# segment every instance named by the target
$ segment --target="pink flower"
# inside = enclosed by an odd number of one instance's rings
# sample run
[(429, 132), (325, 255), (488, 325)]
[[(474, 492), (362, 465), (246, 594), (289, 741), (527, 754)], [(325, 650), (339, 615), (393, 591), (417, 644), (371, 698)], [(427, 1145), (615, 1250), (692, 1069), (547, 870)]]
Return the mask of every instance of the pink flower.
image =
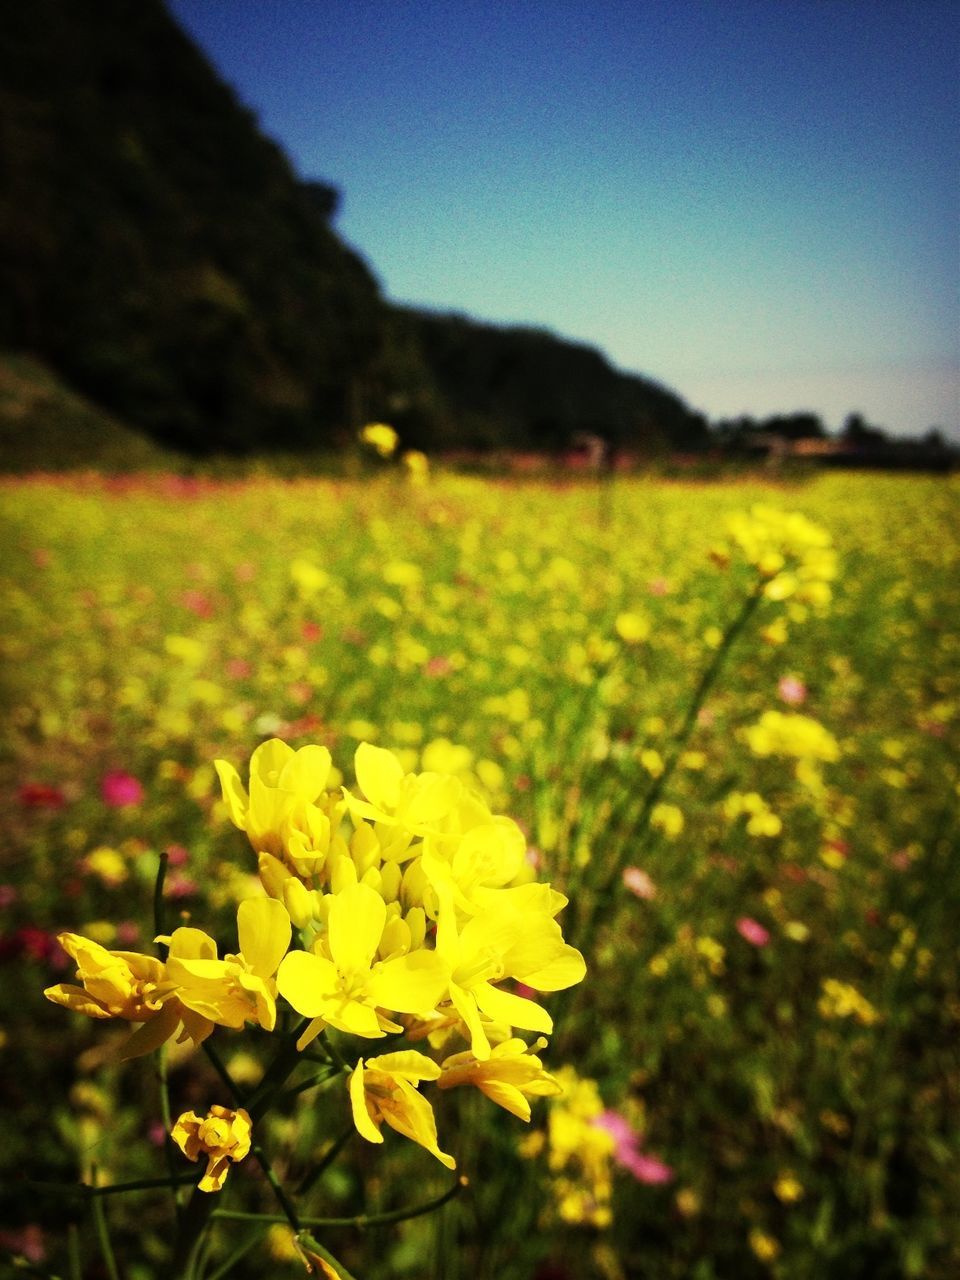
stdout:
[(807, 698), (807, 687), (801, 680), (794, 676), (782, 676), (778, 683), (778, 693), (782, 701), (791, 706), (801, 705)]
[(226, 665), (226, 672), (229, 677), (233, 679), (244, 679), (252, 675), (253, 668), (249, 662), (242, 658), (231, 658)]
[(168, 866), (174, 868), (184, 866), (189, 860), (189, 853), (187, 849), (181, 845), (174, 844), (167, 847), (165, 851), (168, 857)]
[(302, 624), (301, 635), (304, 641), (311, 643), (320, 641), (323, 637), (323, 628), (318, 623), (308, 620)]
[(656, 886), (648, 874), (639, 867), (631, 866), (623, 871), (623, 882), (626, 888), (638, 898), (649, 901), (655, 898), (657, 894)]
[(613, 1154), (614, 1160), (638, 1181), (647, 1185), (670, 1183), (673, 1177), (672, 1169), (654, 1156), (643, 1153), (640, 1149), (641, 1136), (634, 1131), (627, 1120), (617, 1112), (608, 1110), (602, 1113), (593, 1123), (613, 1136), (615, 1145)]
[(433, 677), (442, 677), (448, 675), (453, 669), (449, 659), (442, 655), (438, 655), (430, 658), (423, 667), (423, 674)]
[(122, 771), (111, 771), (104, 775), (101, 784), (101, 797), (108, 806), (118, 808), (139, 805), (145, 796), (142, 785), (134, 776)]
[(747, 917), (742, 917), (736, 921), (736, 928), (741, 937), (753, 946), (760, 947), (766, 946), (770, 940), (770, 935), (767, 929), (754, 919)]
[(140, 926), (134, 921), (127, 920), (121, 922), (117, 927), (117, 940), (123, 946), (131, 946), (139, 940), (140, 936)]

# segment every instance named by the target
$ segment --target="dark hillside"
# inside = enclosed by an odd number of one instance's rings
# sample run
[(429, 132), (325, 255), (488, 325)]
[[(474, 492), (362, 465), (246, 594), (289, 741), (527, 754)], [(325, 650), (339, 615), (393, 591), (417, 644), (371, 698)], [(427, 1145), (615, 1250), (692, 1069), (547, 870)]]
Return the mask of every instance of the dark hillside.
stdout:
[(0, 345), (32, 351), (48, 360), (81, 390), (168, 442), (193, 451), (245, 450), (272, 440), (313, 442), (346, 417), (350, 382), (364, 374), (381, 342), (382, 308), (373, 276), (330, 230), (331, 191), (297, 182), (281, 151), (259, 133), (253, 119), (155, 0), (33, 0), (4, 7), (0, 27), (0, 133), (4, 179), (0, 203)]
[(394, 421), (405, 443), (431, 449), (456, 446), (563, 449), (577, 432), (596, 432), (637, 450), (696, 446), (706, 426), (673, 394), (640, 377), (617, 372), (598, 351), (539, 330), (509, 328), (389, 306), (371, 272), (330, 226), (339, 194), (325, 183), (300, 181), (285, 157), (157, 0), (34, 0), (0, 7), (0, 349), (37, 359), (66, 386), (167, 447), (196, 455), (336, 449), (367, 419)]

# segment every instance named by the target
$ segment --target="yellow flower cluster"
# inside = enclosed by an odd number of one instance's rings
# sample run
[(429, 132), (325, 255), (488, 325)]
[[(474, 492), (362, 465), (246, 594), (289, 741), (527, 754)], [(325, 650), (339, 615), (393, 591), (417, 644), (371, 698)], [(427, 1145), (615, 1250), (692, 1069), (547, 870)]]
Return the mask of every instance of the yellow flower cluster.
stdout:
[(872, 1004), (853, 986), (835, 979), (823, 979), (821, 995), (818, 1001), (818, 1010), (822, 1017), (829, 1019), (855, 1018), (861, 1025), (868, 1026), (875, 1024), (880, 1016)]
[(757, 723), (746, 728), (745, 737), (752, 753), (760, 757), (775, 756), (791, 757), (801, 761), (833, 763), (839, 759), (840, 749), (835, 737), (822, 725), (812, 718), (802, 714), (769, 710), (764, 712)]
[(527, 990), (551, 993), (581, 981), (586, 970), (581, 954), (565, 942), (556, 917), (567, 899), (535, 879), (522, 832), (511, 819), (495, 814), (460, 773), (408, 773), (393, 753), (364, 743), (355, 751), (356, 790), (342, 788), (326, 747), (309, 745), (297, 751), (275, 738), (260, 745), (251, 757), (248, 787), (227, 761), (216, 761), (225, 807), (255, 849), (264, 895), (243, 900), (237, 913), (238, 951), (219, 958), (215, 940), (199, 929), (184, 926), (157, 940), (168, 947), (166, 959), (115, 951), (77, 935), (63, 934), (60, 942), (77, 963), (79, 984), (59, 984), (45, 993), (52, 1001), (97, 1019), (118, 1018), (140, 1025), (125, 1046), (124, 1057), (151, 1052), (176, 1033), (199, 1045), (217, 1025), (239, 1030), (248, 1022), (273, 1031), (280, 997), (309, 1022), (297, 1044), (302, 1049), (327, 1027), (371, 1040), (402, 1033), (440, 1048), (459, 1035), (468, 1047), (439, 1062), (411, 1049), (358, 1060), (348, 1082), (357, 1131), (378, 1143), (384, 1121), (453, 1167), (453, 1159), (439, 1149), (433, 1111), (418, 1087), (428, 1080), (445, 1089), (469, 1083), (521, 1119), (530, 1119), (529, 1097), (553, 1095), (558, 1087), (537, 1056), (541, 1038), (529, 1049), (512, 1028), (549, 1034), (553, 1020), (540, 1003), (503, 985), (521, 982)]
[(612, 1223), (612, 1161), (616, 1143), (614, 1135), (598, 1123), (605, 1111), (595, 1080), (579, 1077), (572, 1067), (563, 1066), (555, 1074), (562, 1097), (550, 1106), (546, 1137), (538, 1133), (531, 1134), (520, 1148), (523, 1155), (536, 1156), (546, 1146), (547, 1162), (553, 1178), (553, 1191), (557, 1214), (562, 1221), (604, 1228)]
[[(768, 600), (781, 601), (790, 599), (801, 605), (825, 606), (831, 599), (831, 582), (837, 577), (837, 564), (829, 533), (799, 512), (786, 512), (765, 504), (756, 504), (747, 512), (738, 512), (727, 518), (727, 530), (731, 541), (748, 563), (754, 566), (764, 581), (763, 594)], [(722, 548), (715, 556), (723, 561), (729, 557), (729, 550)]]

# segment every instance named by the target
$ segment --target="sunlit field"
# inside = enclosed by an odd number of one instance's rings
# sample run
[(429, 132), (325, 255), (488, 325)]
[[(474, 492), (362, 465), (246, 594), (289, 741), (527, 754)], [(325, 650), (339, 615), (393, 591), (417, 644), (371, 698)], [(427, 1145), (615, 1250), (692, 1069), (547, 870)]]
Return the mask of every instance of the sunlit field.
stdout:
[[(1, 486), (4, 854), (0, 875), (3, 1251), (27, 1276), (170, 1278), (176, 1215), (210, 1214), (183, 1275), (401, 1277), (459, 1280), (944, 1278), (960, 1274), (960, 982), (958, 978), (960, 746), (960, 488), (951, 479), (829, 475), (801, 483), (505, 482), (385, 470), (363, 481), (31, 479)], [(330, 926), (332, 900), (365, 904), (356, 935), (376, 925), (374, 974), (408, 953), (436, 965), (506, 900), (525, 903), (509, 946), (554, 948), (543, 963), (504, 962), (492, 929), (456, 972), (459, 992), (416, 1009), (364, 995), (355, 972), (337, 1015), (300, 997), (299, 962), (249, 964), (262, 1002), (232, 1030), (220, 1003), (207, 1049), (172, 1037), (161, 1051), (120, 1060), (136, 1019), (91, 1010), (95, 982), (71, 1003), (43, 993), (79, 979), (56, 935), (69, 932), (109, 950), (157, 957), (156, 936), (189, 925), (236, 955), (238, 903), (253, 899), (329, 951), (297, 959), (344, 970), (352, 917)], [(273, 827), (257, 832), (246, 800), (250, 754), (272, 740), (330, 750), (322, 822), (302, 858)], [(264, 1157), (230, 1158), (222, 1190), (190, 1195), (205, 1166), (165, 1137), (178, 1115), (246, 1105)], [(405, 1136), (376, 1107), (394, 1085), (355, 1064), (400, 1049), (430, 1060), (409, 1083), (437, 1120)], [(281, 1073), (276, 1048), (304, 1018), (328, 1025)], [(473, 822), (497, 848), (461, 854)], [(153, 1184), (93, 1197), (76, 1185)], [(305, 1231), (298, 1241), (283, 1194)], [(358, 1079), (368, 1106), (356, 1121)]]

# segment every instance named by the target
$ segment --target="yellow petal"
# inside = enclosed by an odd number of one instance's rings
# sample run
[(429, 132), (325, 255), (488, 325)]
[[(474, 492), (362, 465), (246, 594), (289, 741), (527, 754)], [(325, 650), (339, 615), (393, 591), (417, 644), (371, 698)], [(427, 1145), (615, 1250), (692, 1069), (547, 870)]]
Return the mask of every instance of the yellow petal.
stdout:
[(555, 991), (565, 989), (582, 981), (586, 972), (586, 966), (582, 954), (574, 948), (565, 944), (562, 952), (543, 967), (524, 974), (522, 980), (531, 987), (540, 991)]
[(276, 738), (265, 741), (256, 748), (251, 757), (250, 764), (250, 779), (256, 778), (269, 787), (276, 787), (282, 771), (295, 754), (292, 748), (281, 740)]
[(358, 747), (355, 756), (355, 772), (358, 784), (369, 802), (378, 807), (393, 811), (399, 802), (401, 781), (405, 775), (402, 765), (390, 751), (362, 742)]
[(551, 1034), (553, 1027), (553, 1020), (544, 1008), (531, 1000), (506, 992), (487, 983), (479, 983), (472, 989), (480, 1010), (495, 1021), (504, 1022), (511, 1026)]
[(291, 938), (291, 924), (289, 916), (283, 904), (272, 897), (248, 899), (241, 903), (237, 914), (239, 947), (244, 960), (254, 973), (261, 978), (267, 978), (273, 975), (289, 946)]
[(325, 746), (309, 745), (298, 750), (286, 762), (280, 771), (277, 784), (280, 788), (294, 792), (301, 801), (313, 802), (325, 789), (332, 764), (330, 752)]
[(352, 1110), (355, 1126), (362, 1137), (373, 1143), (383, 1143), (384, 1139), (378, 1128), (372, 1120), (367, 1107), (364, 1083), (364, 1068), (362, 1058), (349, 1078), (349, 1090)]
[(217, 960), (217, 950), (215, 941), (201, 930), (190, 927), (180, 927), (174, 931), (169, 940), (169, 959), (186, 960)]
[(225, 760), (215, 759), (214, 765), (220, 781), (223, 799), (233, 824), (241, 830), (245, 829), (249, 800), (248, 795), (234, 766)]
[(411, 1050), (405, 1050), (366, 1059), (368, 1069), (384, 1071), (392, 1075), (414, 1081), (439, 1079), (441, 1069), (434, 1060), (421, 1053)]
[(175, 1004), (172, 1002), (162, 1008), (158, 1014), (135, 1030), (123, 1046), (119, 1057), (124, 1061), (147, 1054), (157, 1049), (175, 1034), (180, 1022), (180, 1016)]
[(480, 1080), (478, 1086), (482, 1092), (495, 1103), (507, 1110), (525, 1122), (529, 1122), (531, 1117), (531, 1110), (529, 1102), (517, 1088), (505, 1082), (497, 1080)]
[(277, 975), (277, 984), (279, 992), (297, 1012), (304, 1016), (313, 1018), (323, 1015), (331, 1000), (336, 998), (338, 983), (336, 968), (328, 959), (307, 952), (296, 950), (288, 953), (281, 962)]
[(333, 897), (328, 920), (328, 943), (331, 955), (340, 971), (355, 973), (368, 971), (378, 948), (386, 921), (386, 905), (378, 893), (365, 884), (357, 882)]
[(420, 950), (387, 961), (377, 965), (365, 988), (368, 998), (378, 1006), (401, 1013), (426, 1014), (432, 1011), (445, 993), (449, 979), (449, 968), (437, 952)]

